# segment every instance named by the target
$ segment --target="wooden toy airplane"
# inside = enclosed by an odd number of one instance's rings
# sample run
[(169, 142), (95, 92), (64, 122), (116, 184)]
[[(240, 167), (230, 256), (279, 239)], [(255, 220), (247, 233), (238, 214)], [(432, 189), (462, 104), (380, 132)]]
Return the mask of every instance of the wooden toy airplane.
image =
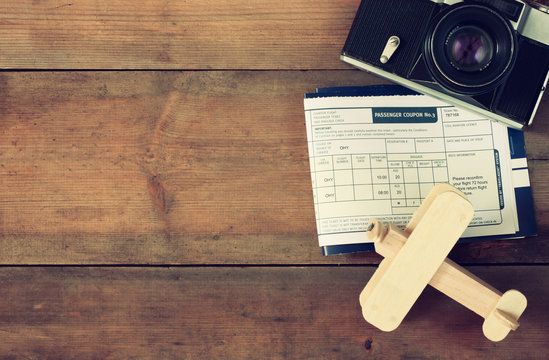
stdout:
[(446, 257), (472, 219), (474, 211), (472, 206), (463, 193), (448, 184), (438, 184), (430, 193), (416, 212), (404, 231), (391, 224), (384, 225), (375, 219), (371, 220), (366, 233), (370, 240), (374, 241), (375, 249), (384, 259), (360, 295), (360, 301), (364, 318), (373, 325), (384, 331), (391, 331), (397, 328), (428, 283), (432, 286), (484, 318), (483, 331), (486, 337), (493, 341), (503, 340), (510, 331), (519, 328), (518, 319), (526, 308), (527, 300), (523, 294), (515, 290), (509, 290), (503, 294), (478, 278)]

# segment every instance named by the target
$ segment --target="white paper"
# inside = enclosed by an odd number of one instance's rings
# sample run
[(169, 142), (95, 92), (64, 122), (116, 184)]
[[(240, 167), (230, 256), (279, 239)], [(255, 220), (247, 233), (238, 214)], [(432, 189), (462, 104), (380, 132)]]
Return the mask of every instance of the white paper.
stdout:
[(447, 182), (464, 192), (475, 208), (475, 216), (463, 237), (491, 235), (513, 234), (519, 229), (512, 180), (507, 130), (504, 126), (423, 95), (406, 96), (356, 97), (325, 97), (304, 99), (309, 153), (317, 226), (320, 246), (338, 245), (367, 242), (364, 230), (370, 218), (375, 217), (381, 221), (389, 221), (404, 227), (422, 201), (435, 184)]

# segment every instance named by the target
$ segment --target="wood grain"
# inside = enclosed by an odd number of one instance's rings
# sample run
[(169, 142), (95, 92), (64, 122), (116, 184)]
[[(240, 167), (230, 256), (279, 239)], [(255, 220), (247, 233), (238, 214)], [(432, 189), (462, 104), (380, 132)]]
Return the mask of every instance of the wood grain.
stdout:
[[(379, 262), (379, 257), (371, 254), (326, 259), (321, 257), (317, 244), (302, 102), (303, 94), (320, 86), (372, 84), (382, 82), (379, 78), (353, 70), (349, 71), (275, 72), (13, 72), (0, 74), (0, 180), (0, 262), (6, 264), (108, 264), (112, 263), (177, 264), (286, 264)], [(546, 244), (549, 226), (549, 189), (544, 185), (549, 174), (549, 163), (544, 159), (546, 144), (535, 140), (527, 145), (536, 210), (541, 237), (533, 239), (471, 245), (472, 251), (461, 251), (458, 260), (472, 263), (478, 257), (489, 263), (503, 258), (507, 262), (524, 261), (547, 262), (549, 254)], [(540, 109), (541, 117), (549, 111), (546, 100)]]
[[(375, 264), (381, 260), (375, 252), (323, 258), (317, 244), (303, 115), (303, 94), (317, 87), (385, 83), (379, 78), (350, 68), (338, 58), (360, 0), (321, 2), (308, 0), (266, 1), (77, 0), (3, 0), (0, 4), (0, 70), (0, 99), (0, 265), (0, 360), (39, 359), (296, 359), (303, 358), (326, 359), (398, 358), (405, 359), (547, 359), (549, 350), (546, 339), (549, 245), (549, 151), (547, 146), (549, 101), (543, 99), (534, 125), (525, 133), (539, 237), (458, 245), (449, 256), (460, 263), (527, 263), (531, 266), (474, 266), (469, 270), (502, 290), (518, 284), (530, 301), (519, 330), (497, 345), (483, 339), (482, 319), (438, 292), (427, 288), (397, 331), (384, 334), (362, 320), (357, 296), (375, 268), (356, 264)], [(92, 264), (105, 266), (56, 266), (52, 264)], [(102, 70), (173, 70), (169, 71), (87, 71)], [(162, 265), (121, 267), (111, 264)]]
[(469, 269), (499, 287), (520, 286), (530, 302), (521, 320), (521, 327), (497, 345), (484, 338), (481, 330), (483, 319), (442, 294), (427, 288), (399, 328), (393, 332), (385, 333), (366, 323), (361, 317), (358, 295), (362, 287), (375, 270), (371, 267), (268, 267), (226, 268), (222, 267), (148, 268), (110, 268), (62, 267), (0, 268), (0, 287), (2, 294), (0, 305), (0, 358), (17, 360), (22, 359), (177, 359), (352, 359), (373, 358), (388, 359), (403, 358), (426, 359), (545, 359), (549, 353), (546, 330), (549, 325), (546, 308), (549, 285), (549, 272), (545, 266), (477, 267)]
[(350, 68), (338, 59), (360, 0), (343, 0), (332, 2), (321, 2), (309, 0), (278, 1), (258, 0), (239, 0), (227, 2), (195, 0), (187, 1), (152, 0), (87, 0), (73, 1), (49, 0), (3, 0), (0, 5), (0, 68), (9, 69), (238, 69), (337, 69)]

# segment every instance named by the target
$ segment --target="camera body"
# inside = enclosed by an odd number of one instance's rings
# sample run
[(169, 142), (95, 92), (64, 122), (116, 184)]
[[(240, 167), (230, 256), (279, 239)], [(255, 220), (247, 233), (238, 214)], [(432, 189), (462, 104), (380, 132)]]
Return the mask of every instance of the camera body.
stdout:
[(531, 123), (548, 81), (549, 69), (549, 14), (546, 7), (531, 5), (523, 1), (514, 0), (362, 0), (341, 54), (341, 59), (354, 66), (381, 76), (422, 93), (436, 97), (451, 104), (479, 113), (484, 116), (518, 129)]

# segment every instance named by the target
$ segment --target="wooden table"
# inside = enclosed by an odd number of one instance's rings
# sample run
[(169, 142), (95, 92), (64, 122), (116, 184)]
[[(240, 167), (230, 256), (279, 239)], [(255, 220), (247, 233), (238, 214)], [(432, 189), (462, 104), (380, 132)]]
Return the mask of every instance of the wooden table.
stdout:
[(431, 288), (425, 291), (399, 329), (385, 334), (363, 321), (357, 297), (381, 259), (373, 253), (322, 257), (317, 242), (303, 112), (303, 94), (323, 86), (380, 84), (385, 80), (351, 68), (339, 60), (339, 54), (360, 0), (319, 1), (258, 1), (78, 0), (3, 0), (0, 5), (0, 83), (0, 359), (398, 359), (545, 359), (549, 357), (549, 247), (549, 100), (543, 99), (534, 126), (524, 131), (539, 235), (532, 238), (458, 245), (450, 257), (502, 290), (518, 287), (530, 301), (519, 330), (498, 344), (484, 339), (481, 330), (482, 319)]

